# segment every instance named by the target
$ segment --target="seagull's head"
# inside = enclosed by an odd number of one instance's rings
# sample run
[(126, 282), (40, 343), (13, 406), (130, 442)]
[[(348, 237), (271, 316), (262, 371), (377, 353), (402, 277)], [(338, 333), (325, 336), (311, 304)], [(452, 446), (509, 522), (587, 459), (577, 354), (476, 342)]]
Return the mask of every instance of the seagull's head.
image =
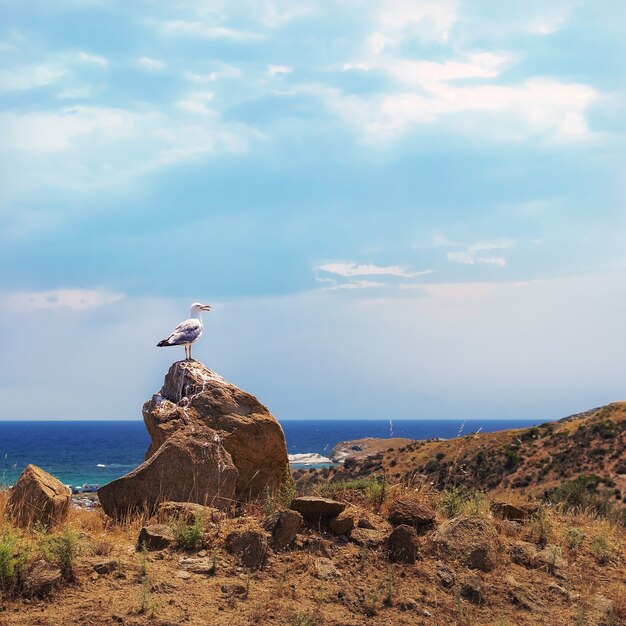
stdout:
[(211, 310), (211, 306), (200, 303), (195, 303), (191, 305), (191, 309), (192, 315), (196, 315), (201, 313), (203, 311), (209, 311)]

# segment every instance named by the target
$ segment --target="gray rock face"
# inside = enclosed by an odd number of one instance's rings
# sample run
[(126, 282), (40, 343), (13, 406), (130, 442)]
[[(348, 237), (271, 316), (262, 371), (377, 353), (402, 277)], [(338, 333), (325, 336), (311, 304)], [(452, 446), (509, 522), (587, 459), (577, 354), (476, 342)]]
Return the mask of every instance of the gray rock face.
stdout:
[(398, 563), (413, 564), (416, 562), (419, 552), (419, 542), (417, 534), (414, 527), (402, 524), (396, 527), (390, 535), (387, 541), (389, 553), (389, 560)]
[(316, 523), (323, 519), (335, 517), (344, 511), (346, 505), (340, 502), (330, 499), (312, 496), (297, 497), (291, 502), (290, 509), (300, 512), (305, 519)]
[(70, 504), (71, 494), (70, 490), (54, 477), (35, 465), (29, 464), (23, 471), (15, 485), (12, 489), (6, 505), (6, 512), (15, 524), (22, 527), (30, 526), (39, 523), (46, 527), (51, 527), (61, 523), (66, 519)]
[(122, 517), (128, 514), (143, 513), (153, 514), (161, 502), (169, 501), (192, 502), (219, 507), (228, 506), (235, 494), (238, 474), (216, 431), (202, 427), (173, 433), (156, 453), (130, 473), (98, 489), (99, 500), (105, 513), (113, 517)]
[(433, 541), (436, 549), (441, 556), (455, 558), (470, 568), (488, 572), (495, 568), (500, 545), (497, 532), (490, 521), (477, 517), (470, 517), (466, 518), (456, 518), (442, 523), (434, 534)]

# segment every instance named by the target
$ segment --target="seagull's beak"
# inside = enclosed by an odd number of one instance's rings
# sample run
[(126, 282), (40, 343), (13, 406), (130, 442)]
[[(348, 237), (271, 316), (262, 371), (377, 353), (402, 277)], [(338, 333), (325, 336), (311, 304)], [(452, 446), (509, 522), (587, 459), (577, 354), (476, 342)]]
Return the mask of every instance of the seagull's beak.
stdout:
[(211, 310), (211, 306), (209, 305), (203, 305), (200, 307), (202, 311), (209, 311)]

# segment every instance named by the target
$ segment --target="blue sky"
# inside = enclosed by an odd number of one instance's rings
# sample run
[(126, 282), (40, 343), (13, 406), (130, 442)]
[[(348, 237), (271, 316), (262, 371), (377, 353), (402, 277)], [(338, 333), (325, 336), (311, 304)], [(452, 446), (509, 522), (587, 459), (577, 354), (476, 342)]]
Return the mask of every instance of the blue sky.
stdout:
[(606, 1), (497, 2), (493, 0), (330, 0), (324, 2), (180, 0), (176, 2), (97, 0), (0, 0), (0, 365), (0, 418), (134, 418), (178, 352), (154, 348), (197, 299), (215, 304), (194, 356), (260, 397), (278, 417), (557, 417), (624, 397), (626, 238), (625, 184), (626, 4)]

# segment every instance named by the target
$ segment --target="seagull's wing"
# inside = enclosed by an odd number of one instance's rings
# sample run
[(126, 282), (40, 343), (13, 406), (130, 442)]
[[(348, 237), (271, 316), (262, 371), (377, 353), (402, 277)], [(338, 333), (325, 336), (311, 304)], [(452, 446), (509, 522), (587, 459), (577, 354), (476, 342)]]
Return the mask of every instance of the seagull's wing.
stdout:
[(198, 339), (202, 333), (202, 326), (199, 320), (191, 318), (182, 322), (174, 329), (171, 335), (157, 344), (159, 347), (166, 346), (180, 345), (184, 344), (191, 343)]

